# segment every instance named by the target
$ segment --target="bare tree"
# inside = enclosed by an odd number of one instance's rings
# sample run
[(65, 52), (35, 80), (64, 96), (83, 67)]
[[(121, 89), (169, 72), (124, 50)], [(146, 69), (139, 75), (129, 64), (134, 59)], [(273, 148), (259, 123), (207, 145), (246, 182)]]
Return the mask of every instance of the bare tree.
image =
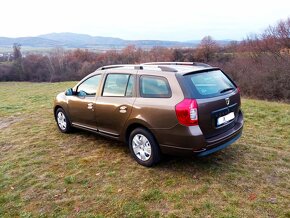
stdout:
[(16, 74), (17, 76), (18, 74), (18, 79), (21, 81), (26, 80), (24, 73), (23, 65), (22, 60), (21, 45), (17, 43), (14, 43), (13, 46), (13, 59), (14, 59), (13, 63), (13, 67)]
[(219, 49), (219, 46), (217, 42), (210, 36), (205, 36), (201, 41), (199, 45), (198, 46), (197, 50), (196, 57), (198, 60), (199, 61), (209, 62), (213, 60), (216, 53)]
[(13, 54), (14, 60), (17, 60), (22, 58), (21, 47), (21, 45), (17, 43), (14, 43), (13, 46)]

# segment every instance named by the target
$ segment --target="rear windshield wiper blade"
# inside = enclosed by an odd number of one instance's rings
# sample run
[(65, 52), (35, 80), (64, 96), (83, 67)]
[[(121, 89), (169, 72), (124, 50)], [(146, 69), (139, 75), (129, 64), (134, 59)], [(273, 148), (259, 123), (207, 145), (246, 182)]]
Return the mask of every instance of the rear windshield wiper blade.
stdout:
[(222, 93), (232, 90), (236, 89), (232, 87), (229, 88), (226, 88), (220, 91), (220, 93)]

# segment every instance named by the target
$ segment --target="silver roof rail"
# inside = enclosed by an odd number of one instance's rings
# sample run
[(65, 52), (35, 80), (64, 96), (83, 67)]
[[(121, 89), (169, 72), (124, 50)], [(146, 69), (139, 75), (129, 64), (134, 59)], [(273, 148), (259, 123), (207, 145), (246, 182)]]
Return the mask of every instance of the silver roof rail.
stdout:
[(98, 68), (97, 70), (104, 70), (116, 68), (125, 67), (132, 67), (135, 65), (127, 64), (118, 64), (120, 65), (116, 64), (118, 65), (109, 65)]
[(147, 62), (149, 63), (144, 63), (141, 65), (174, 65), (189, 66), (196, 66), (211, 67), (210, 65), (204, 63), (196, 62)]
[[(148, 62), (150, 63), (134, 64), (123, 64), (109, 65), (98, 68), (97, 70), (104, 70), (118, 68), (128, 68), (136, 70), (145, 70), (147, 66), (150, 69), (151, 66), (155, 68), (159, 68), (161, 71), (174, 72), (178, 72), (178, 69), (175, 69), (174, 66), (194, 66), (211, 67), (210, 65), (202, 63), (196, 62)], [(171, 65), (172, 65), (172, 67), (168, 66)]]
[(129, 64), (120, 64), (118, 65), (109, 65), (98, 68), (97, 70), (104, 70), (118, 68), (127, 67), (131, 67), (136, 70), (143, 70), (143, 66), (139, 65)]
[(158, 66), (158, 69), (159, 67), (162, 71), (175, 72), (179, 72), (177, 70), (171, 67), (165, 66)]

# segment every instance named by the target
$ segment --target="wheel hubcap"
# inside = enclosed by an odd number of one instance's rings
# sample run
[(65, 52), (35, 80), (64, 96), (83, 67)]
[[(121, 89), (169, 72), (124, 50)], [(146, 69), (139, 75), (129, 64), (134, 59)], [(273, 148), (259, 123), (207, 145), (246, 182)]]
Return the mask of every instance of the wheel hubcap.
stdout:
[(67, 125), (65, 116), (63, 112), (59, 112), (57, 115), (57, 119), (58, 125), (60, 128), (60, 129), (65, 130)]
[(151, 145), (149, 141), (144, 135), (140, 134), (136, 134), (133, 138), (132, 143), (133, 150), (135, 154), (138, 158), (139, 159), (143, 161), (147, 161), (151, 156)]

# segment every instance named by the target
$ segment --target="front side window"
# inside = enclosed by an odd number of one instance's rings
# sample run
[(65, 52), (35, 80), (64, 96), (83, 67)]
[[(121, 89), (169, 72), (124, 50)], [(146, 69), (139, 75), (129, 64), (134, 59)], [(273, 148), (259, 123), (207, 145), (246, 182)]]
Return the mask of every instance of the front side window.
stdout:
[(96, 94), (96, 92), (100, 82), (101, 75), (97, 75), (89, 78), (79, 85), (77, 89), (78, 94), (80, 95), (95, 96)]
[(171, 92), (167, 79), (163, 77), (151, 76), (141, 76), (140, 79), (140, 93), (141, 97), (150, 98), (167, 98), (171, 97)]
[(104, 85), (103, 92), (102, 96), (113, 97), (122, 96), (126, 96), (131, 97), (133, 94), (133, 76), (128, 74), (108, 74)]

